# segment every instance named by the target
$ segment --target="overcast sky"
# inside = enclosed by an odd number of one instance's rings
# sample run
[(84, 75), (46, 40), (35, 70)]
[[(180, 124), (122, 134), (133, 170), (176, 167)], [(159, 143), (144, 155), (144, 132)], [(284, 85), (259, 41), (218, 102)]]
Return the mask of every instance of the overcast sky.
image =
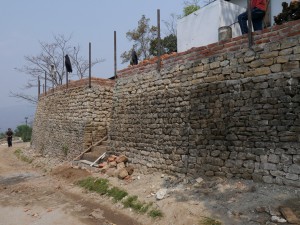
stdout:
[[(106, 60), (92, 69), (92, 76), (106, 78), (111, 77), (114, 71), (113, 52), (113, 41), (114, 31), (117, 31), (117, 52), (118, 70), (127, 67), (128, 64), (120, 64), (121, 61), (120, 56), (123, 51), (129, 50), (132, 45), (126, 38), (126, 32), (136, 28), (141, 17), (143, 15), (150, 19), (150, 25), (156, 25), (157, 9), (160, 9), (162, 37), (166, 31), (163, 21), (169, 21), (172, 13), (182, 15), (185, 0), (50, 0), (0, 0), (1, 5), (0, 10), (0, 60), (1, 64), (0, 103), (0, 132), (7, 129), (7, 126), (15, 127), (15, 123), (23, 123), (25, 117), (33, 118), (34, 114), (35, 106), (31, 106), (26, 102), (15, 98), (9, 97), (11, 92), (18, 93), (23, 92), (30, 95), (37, 94), (37, 89), (27, 90), (22, 90), (30, 76), (16, 71), (14, 68), (19, 68), (25, 65), (24, 56), (36, 56), (41, 52), (39, 41), (50, 43), (53, 41), (53, 35), (62, 34), (66, 36), (72, 35), (72, 43), (76, 46), (79, 44), (82, 48), (82, 52), (86, 52), (86, 58), (88, 58), (88, 43), (92, 42), (92, 57)], [(19, 110), (18, 116), (14, 114)]]

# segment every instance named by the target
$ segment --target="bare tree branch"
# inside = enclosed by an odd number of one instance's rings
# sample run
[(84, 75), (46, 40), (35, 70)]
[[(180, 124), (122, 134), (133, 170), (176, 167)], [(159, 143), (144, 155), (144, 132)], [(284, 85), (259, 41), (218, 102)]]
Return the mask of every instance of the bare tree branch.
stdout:
[[(80, 56), (80, 49), (79, 44), (76, 49), (71, 43), (72, 35), (66, 37), (60, 34), (53, 36), (54, 41), (50, 43), (39, 41), (39, 44), (41, 48), (41, 52), (35, 56), (25, 56), (24, 58), (27, 63), (20, 68), (14, 68), (20, 72), (29, 75), (29, 78), (25, 88), (30, 88), (37, 87), (37, 81), (40, 76), (42, 83), (44, 79), (46, 73), (46, 78), (47, 84), (52, 85), (54, 88), (62, 84), (66, 76), (64, 60), (66, 54), (68, 54), (75, 69), (72, 74), (69, 74), (69, 78), (75, 77), (82, 78), (88, 75), (88, 71), (89, 65), (89, 61)], [(18, 93), (11, 93), (12, 97), (21, 98), (30, 102), (34, 99), (32, 96), (27, 96), (26, 94)], [(105, 60), (94, 59), (91, 64), (92, 67), (99, 63)], [(50, 69), (52, 64), (54, 67), (54, 71)]]
[(10, 96), (8, 97), (12, 97), (22, 99), (32, 104), (36, 104), (38, 102), (38, 98), (34, 96), (26, 95), (22, 93), (14, 93), (10, 92)]

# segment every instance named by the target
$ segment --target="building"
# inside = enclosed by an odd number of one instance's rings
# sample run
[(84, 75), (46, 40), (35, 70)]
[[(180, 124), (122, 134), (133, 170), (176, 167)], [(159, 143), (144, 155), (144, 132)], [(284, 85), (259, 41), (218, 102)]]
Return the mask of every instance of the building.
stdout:
[[(238, 15), (246, 10), (247, 4), (247, 0), (231, 0), (227, 1), (223, 0), (216, 0), (213, 2), (203, 7), (191, 14), (179, 20), (177, 26), (177, 46), (178, 52), (182, 52), (187, 50), (193, 47), (198, 47), (207, 45), (219, 41), (219, 34), (220, 28), (225, 27), (230, 27), (232, 31), (232, 37), (236, 37), (241, 35), (239, 24), (237, 23), (237, 19)], [(273, 25), (274, 21), (273, 17), (277, 15), (283, 10), (281, 5), (283, 1), (290, 3), (292, 0), (267, 0), (268, 4), (268, 9), (264, 21), (265, 28), (266, 27)]]

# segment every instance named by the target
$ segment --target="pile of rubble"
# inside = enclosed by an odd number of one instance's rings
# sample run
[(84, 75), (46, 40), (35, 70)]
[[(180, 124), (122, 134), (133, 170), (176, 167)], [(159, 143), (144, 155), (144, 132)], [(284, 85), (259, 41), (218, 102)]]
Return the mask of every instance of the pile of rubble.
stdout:
[(134, 168), (133, 167), (128, 165), (128, 158), (124, 155), (117, 156), (115, 155), (109, 155), (111, 156), (107, 157), (105, 161), (99, 164), (99, 168), (101, 168), (101, 173), (104, 173), (112, 177), (117, 177), (120, 179), (130, 179), (130, 177), (133, 173), (134, 172)]

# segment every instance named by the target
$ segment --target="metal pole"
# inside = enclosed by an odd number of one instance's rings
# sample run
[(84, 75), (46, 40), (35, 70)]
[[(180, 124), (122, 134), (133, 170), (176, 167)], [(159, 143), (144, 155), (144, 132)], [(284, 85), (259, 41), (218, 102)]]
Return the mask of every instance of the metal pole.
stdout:
[(249, 48), (251, 48), (253, 44), (252, 29), (252, 21), (251, 6), (251, 0), (248, 0), (248, 6), (247, 10), (248, 16), (248, 44)]
[(40, 97), (40, 77), (38, 75), (38, 100)]
[(68, 90), (68, 72), (66, 68), (66, 87)]
[(47, 74), (45, 70), (45, 82), (44, 80), (45, 84), (45, 96), (47, 93), (47, 83), (46, 78), (47, 80)]
[(117, 76), (117, 58), (116, 53), (117, 49), (115, 48), (117, 48), (116, 37), (116, 31), (114, 31), (114, 77), (116, 80)]
[(89, 42), (89, 88), (91, 88), (91, 42)]
[(157, 39), (158, 39), (157, 48), (157, 54), (158, 58), (157, 65), (157, 70), (160, 71), (161, 67), (161, 46), (160, 31), (160, 9), (157, 9), (157, 24), (158, 32), (157, 36), (158, 34)]

